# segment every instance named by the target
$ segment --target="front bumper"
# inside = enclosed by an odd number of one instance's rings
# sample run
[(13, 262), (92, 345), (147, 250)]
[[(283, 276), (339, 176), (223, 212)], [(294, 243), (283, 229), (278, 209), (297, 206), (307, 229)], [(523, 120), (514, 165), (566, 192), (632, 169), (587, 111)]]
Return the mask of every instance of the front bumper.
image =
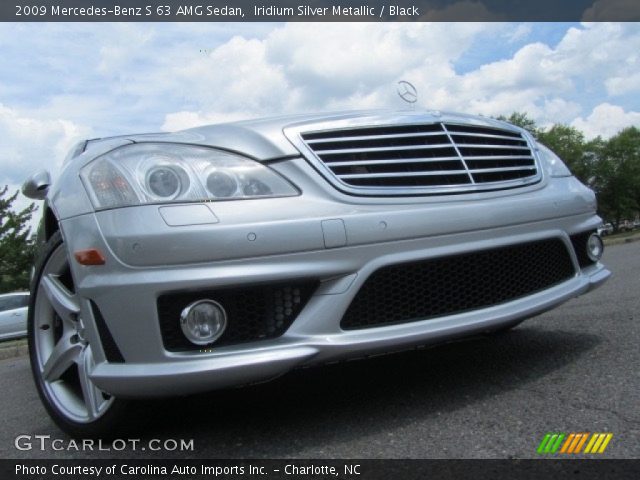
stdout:
[[(107, 264), (98, 268), (73, 265), (78, 290), (84, 299), (82, 314), (92, 320), (91, 301), (99, 308), (124, 359), (124, 363), (109, 363), (100, 348), (96, 349), (96, 366), (91, 376), (98, 387), (116, 396), (131, 397), (184, 394), (268, 380), (294, 368), (443, 341), (515, 324), (600, 285), (611, 274), (599, 263), (580, 269), (569, 235), (595, 229), (601, 220), (593, 213), (592, 196), (574, 179), (553, 179), (547, 186), (513, 195), (464, 201), (374, 205), (355, 205), (307, 195), (299, 198), (220, 203), (211, 208), (217, 223), (168, 226), (156, 206), (138, 207), (75, 217), (62, 222), (63, 232), (70, 251), (96, 247), (107, 253)], [(520, 244), (550, 238), (560, 239), (568, 249), (577, 274), (560, 284), (528, 296), (494, 306), (433, 319), (359, 330), (341, 330), (340, 320), (369, 275), (384, 266)], [(292, 279), (315, 279), (320, 285), (288, 330), (277, 338), (198, 351), (173, 352), (165, 350), (158, 322), (157, 300), (162, 294), (288, 281)], [(94, 324), (92, 336), (98, 345), (100, 337)], [(284, 202), (294, 203), (283, 212)]]
[(192, 393), (269, 380), (288, 372), (294, 368), (400, 349), (415, 345), (424, 345), (452, 340), (457, 338), (511, 325), (552, 308), (603, 283), (611, 274), (605, 269), (597, 266), (592, 273), (575, 278), (563, 285), (519, 301), (470, 313), (451, 316), (445, 318), (368, 330), (330, 335), (312, 335), (298, 336), (291, 334), (269, 346), (245, 348), (239, 351), (205, 355), (185, 361), (133, 364), (110, 364), (105, 362), (98, 365), (91, 376), (98, 387), (117, 396), (126, 397), (150, 397)]

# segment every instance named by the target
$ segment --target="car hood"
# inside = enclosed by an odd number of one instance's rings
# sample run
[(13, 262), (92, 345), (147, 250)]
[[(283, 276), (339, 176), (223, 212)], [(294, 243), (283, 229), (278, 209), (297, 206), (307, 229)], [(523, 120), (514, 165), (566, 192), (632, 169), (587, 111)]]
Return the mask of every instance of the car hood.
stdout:
[[(495, 127), (517, 131), (523, 131), (510, 124), (490, 118), (448, 112), (401, 110), (369, 110), (365, 111), (334, 112), (315, 114), (287, 115), (204, 126), (170, 133), (127, 135), (89, 141), (89, 145), (98, 146), (100, 142), (119, 140), (123, 142), (161, 142), (203, 145), (234, 151), (261, 161), (297, 156), (301, 154), (285, 134), (288, 129), (309, 131), (370, 125), (446, 122), (472, 124), (482, 126)], [(290, 138), (295, 133), (288, 133)]]

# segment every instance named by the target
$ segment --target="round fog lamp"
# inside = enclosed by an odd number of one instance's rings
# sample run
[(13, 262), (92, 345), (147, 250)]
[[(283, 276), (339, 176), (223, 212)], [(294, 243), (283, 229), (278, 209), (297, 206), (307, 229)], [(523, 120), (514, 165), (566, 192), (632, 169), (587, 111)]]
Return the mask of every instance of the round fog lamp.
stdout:
[(192, 343), (198, 345), (204, 345), (212, 343), (220, 337), (224, 331), (227, 325), (227, 316), (223, 307), (218, 303), (212, 300), (205, 299), (194, 302), (185, 307), (181, 313), (180, 322), (182, 331), (186, 338)]
[(595, 262), (599, 261), (602, 256), (604, 248), (602, 240), (600, 236), (594, 233), (590, 235), (587, 244), (587, 254), (590, 259)]

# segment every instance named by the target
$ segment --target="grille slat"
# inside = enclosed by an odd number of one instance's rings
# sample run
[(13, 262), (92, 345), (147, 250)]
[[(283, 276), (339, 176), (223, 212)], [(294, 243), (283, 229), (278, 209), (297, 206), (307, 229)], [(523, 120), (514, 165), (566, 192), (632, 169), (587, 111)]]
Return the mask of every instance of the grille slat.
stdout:
[(477, 173), (489, 173), (500, 172), (523, 171), (527, 171), (535, 169), (534, 165), (527, 167), (514, 167), (492, 168), (484, 168), (478, 169), (470, 168), (469, 171), (474, 174)]
[(384, 267), (376, 271), (368, 278), (355, 297), (341, 321), (342, 329), (358, 329), (430, 319), (488, 307), (504, 303), (542, 291), (569, 279), (576, 273), (565, 244), (559, 238), (540, 241), (405, 264), (398, 264)]
[[(505, 156), (500, 156), (499, 160), (526, 160), (534, 162), (534, 158), (529, 155), (503, 155)], [(478, 160), (482, 161), (487, 160), (497, 160), (495, 156), (474, 156), (466, 158), (466, 160), (474, 160), (472, 161)]]
[(336, 175), (342, 179), (355, 179), (378, 178), (393, 178), (412, 177), (431, 176), (454, 175), (467, 175), (467, 170), (443, 170), (438, 172), (428, 171), (404, 172), (374, 173), (358, 174)]
[(522, 138), (520, 133), (502, 129), (489, 127), (484, 127), (473, 125), (446, 124), (447, 131), (451, 134), (467, 134), (472, 133), (493, 135), (498, 134), (510, 137), (511, 138)]
[(330, 154), (357, 153), (380, 152), (394, 151), (415, 150), (425, 150), (437, 148), (447, 148), (452, 146), (448, 143), (441, 143), (443, 144), (420, 145), (398, 146), (380, 147), (358, 148), (343, 149), (321, 150), (317, 150), (315, 154), (322, 155)]
[(530, 151), (529, 147), (524, 146), (508, 145), (499, 145), (477, 144), (456, 144), (458, 148), (462, 149), (467, 148), (495, 149), (523, 150)]
[(310, 140), (306, 142), (310, 144), (321, 143), (343, 142), (350, 141), (389, 139), (418, 138), (436, 136), (443, 136), (445, 132), (439, 131), (435, 132), (423, 132), (413, 133), (391, 134), (366, 135), (343, 137), (332, 137)]
[(390, 136), (397, 134), (433, 132), (443, 133), (443, 128), (438, 122), (433, 124), (421, 124), (407, 125), (381, 126), (363, 127), (321, 131), (313, 132), (308, 132), (304, 134), (305, 140), (314, 140), (332, 138), (338, 137), (359, 136), (379, 135)]
[(495, 134), (474, 133), (460, 132), (448, 130), (450, 134), (455, 137), (472, 137), (492, 139), (502, 139), (512, 141), (525, 142), (520, 138), (515, 138), (517, 137)]
[(425, 194), (434, 191), (461, 192), (469, 190), (511, 188), (522, 186), (538, 181), (540, 177), (535, 158), (526, 138), (518, 132), (491, 127), (442, 123), (390, 126), (370, 126), (302, 133), (301, 138), (319, 161), (332, 173), (338, 183), (357, 189), (367, 189), (376, 188), (376, 192), (383, 194), (409, 193), (422, 188)]
[(442, 162), (459, 161), (459, 157), (447, 156), (449, 157), (416, 158), (404, 159), (392, 159), (370, 160), (341, 161), (327, 162), (332, 167), (359, 166), (387, 165), (411, 163), (425, 163)]

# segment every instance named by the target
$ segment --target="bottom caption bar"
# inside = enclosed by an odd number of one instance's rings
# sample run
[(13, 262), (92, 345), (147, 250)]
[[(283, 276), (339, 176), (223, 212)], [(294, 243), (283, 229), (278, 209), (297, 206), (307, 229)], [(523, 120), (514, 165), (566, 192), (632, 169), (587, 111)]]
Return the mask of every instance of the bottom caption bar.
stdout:
[(274, 479), (325, 479), (329, 478), (350, 479), (444, 479), (453, 478), (462, 480), (467, 479), (489, 478), (498, 480), (503, 478), (516, 479), (566, 478), (579, 479), (640, 479), (640, 460), (395, 460), (206, 460), (201, 459), (179, 460), (128, 460), (124, 459), (104, 460), (17, 460), (1, 459), (0, 464), (0, 479), (112, 479), (116, 478), (135, 479), (239, 479), (260, 477)]

